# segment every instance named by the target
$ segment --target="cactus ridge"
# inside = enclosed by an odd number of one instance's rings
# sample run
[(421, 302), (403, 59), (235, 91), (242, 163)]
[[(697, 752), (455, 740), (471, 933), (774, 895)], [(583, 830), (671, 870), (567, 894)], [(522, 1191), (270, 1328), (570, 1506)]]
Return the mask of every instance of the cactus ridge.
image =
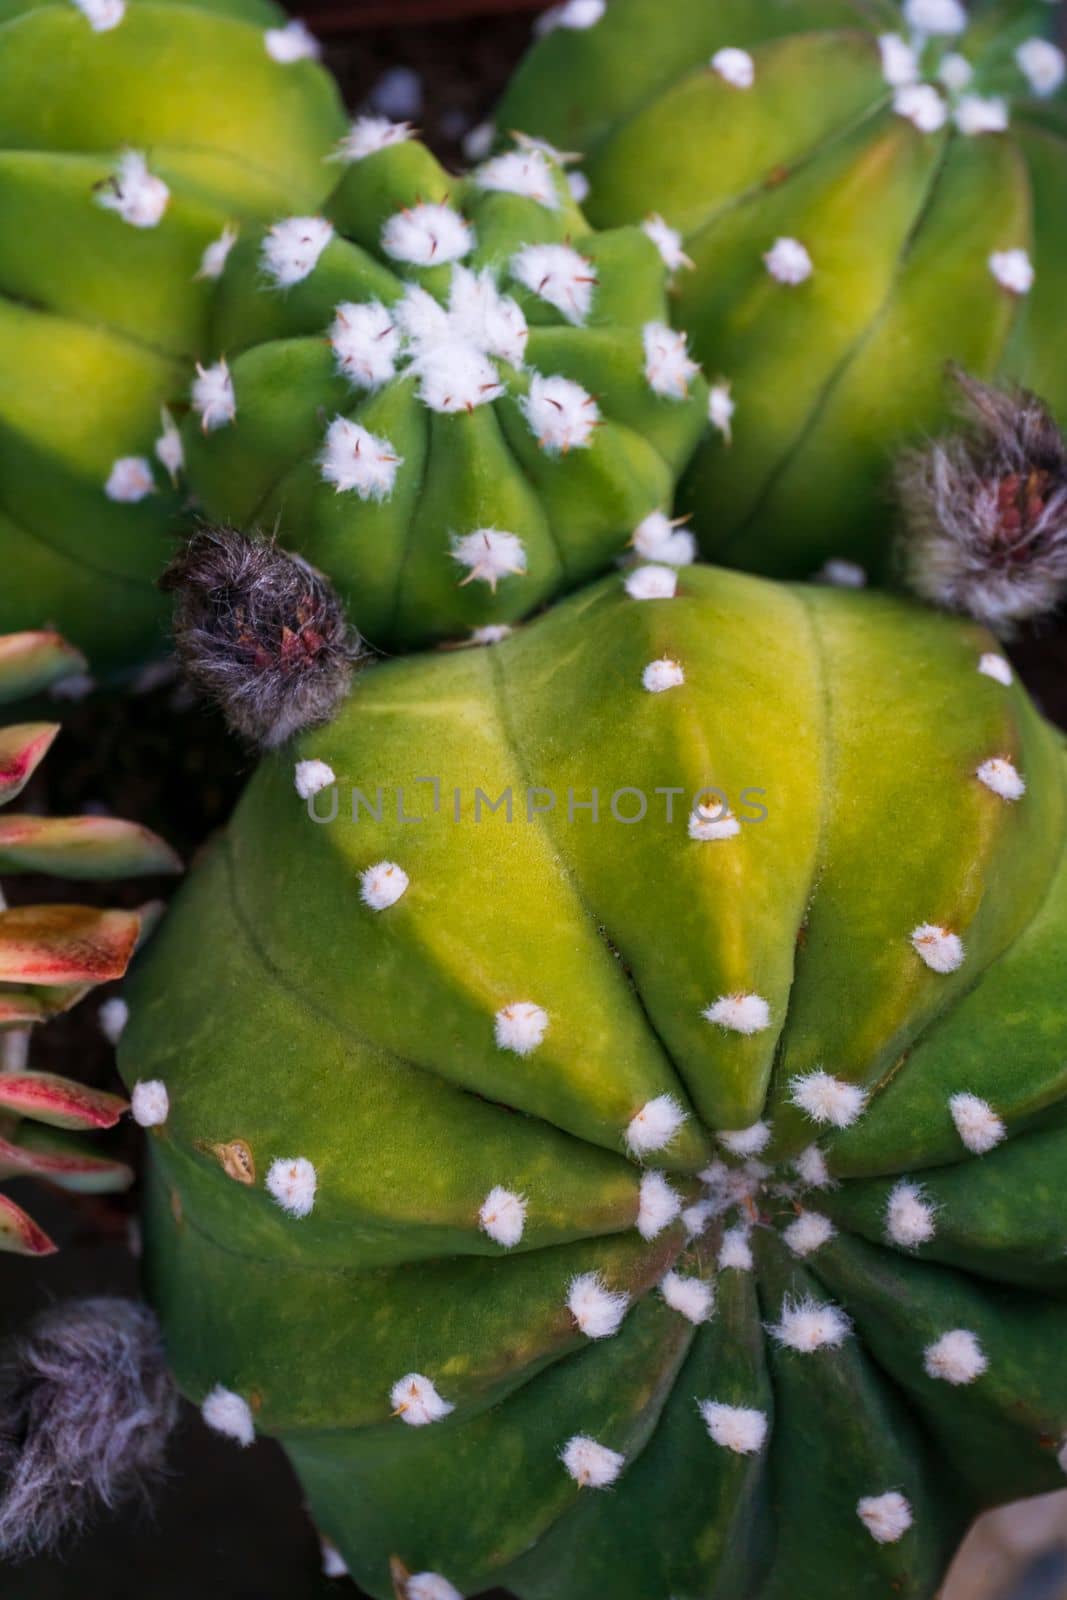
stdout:
[[(281, 1437), (306, 1486), (316, 1519), (370, 1594), (417, 1596), (424, 1576), (461, 1595), (499, 1584), (525, 1599), (816, 1593), (831, 1555), (839, 1593), (932, 1595), (974, 1507), (1060, 1483), (1067, 1404), (1061, 1357), (1065, 1279), (1062, 1214), (1067, 790), (1062, 741), (1040, 721), (985, 632), (879, 598), (796, 590), (695, 566), (679, 573), (673, 597), (643, 600), (616, 574), (495, 647), (374, 668), (333, 723), (268, 758), (227, 834), (187, 887), (136, 981), (123, 1075), (165, 1084), (170, 1112), (154, 1131), (149, 1276), (183, 1388), (241, 1444), (261, 1429)], [(683, 669), (664, 689), (645, 683), (646, 666), (666, 659)], [(1026, 788), (983, 781), (987, 761), (1008, 762)], [(472, 820), (474, 789), (516, 805)], [(713, 780), (737, 828), (714, 834)], [(207, 939), (222, 966), (197, 960)], [(751, 787), (768, 813), (752, 822)]]
[(939, 428), (951, 409), (943, 365), (953, 359), (980, 376), (1021, 382), (1067, 416), (1062, 370), (1054, 359), (1067, 159), (1063, 52), (1051, 43), (1049, 8), (1032, 0), (950, 7), (748, 0), (712, 7), (690, 0), (673, 7), (669, 40), (655, 0), (614, 0), (599, 18), (550, 30), (520, 68), (498, 112), (501, 128), (521, 128), (581, 151), (589, 218), (604, 228), (651, 217), (675, 230), (682, 258), (673, 315), (708, 374), (731, 384), (731, 442), (709, 434), (686, 475), (680, 495), (709, 558), (784, 576), (807, 577), (841, 557), (887, 578), (888, 470), (894, 450)]
[(634, 540), (661, 547), (666, 561), (692, 560), (693, 538), (668, 522), (675, 481), (708, 422), (709, 392), (682, 336), (668, 326), (668, 266), (652, 239), (636, 227), (593, 234), (575, 203), (558, 153), (527, 140), (461, 179), (449, 177), (405, 126), (362, 117), (336, 152), (345, 173), (321, 215), (292, 216), (236, 246), (221, 276), (209, 351), (199, 365), (183, 442), (192, 484), (210, 517), (272, 531), (331, 576), (362, 633), (377, 647), (392, 650), (444, 639), (491, 637), (554, 595), (602, 572)]

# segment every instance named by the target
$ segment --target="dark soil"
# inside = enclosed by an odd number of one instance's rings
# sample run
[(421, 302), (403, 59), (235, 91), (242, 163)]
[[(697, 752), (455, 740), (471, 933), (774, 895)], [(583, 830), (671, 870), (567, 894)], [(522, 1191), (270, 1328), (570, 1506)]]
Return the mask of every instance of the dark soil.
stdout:
[[(208, 1432), (188, 1408), (172, 1455), (171, 1475), (152, 1505), (108, 1520), (60, 1560), (43, 1559), (0, 1575), (4, 1600), (175, 1600), (310, 1600), (319, 1595), (357, 1595), (348, 1581), (326, 1582), (318, 1573), (318, 1543), (281, 1450), (267, 1440), (244, 1452)], [(76, 705), (51, 708), (49, 715), (63, 718), (64, 732), (27, 796), (30, 807), (55, 814), (98, 808), (143, 822), (165, 836), (187, 860), (225, 820), (253, 764), (210, 714), (191, 706), (188, 696), (172, 683), (137, 696), (95, 695)], [(348, 26), (361, 8), (355, 0), (347, 6), (322, 7), (327, 57), (353, 109), (363, 105), (386, 70), (403, 64), (420, 73), (423, 100), (414, 120), (447, 165), (460, 162), (462, 133), (487, 117), (529, 37), (529, 15), (505, 14), (501, 0), (482, 0), (495, 15), (406, 26), (372, 26), (341, 35), (332, 31), (344, 9)], [(61, 1254), (38, 1263), (0, 1256), (0, 1335), (19, 1326), (40, 1305), (77, 1294), (137, 1293), (137, 1266), (126, 1242), (138, 1195), (88, 1200), (15, 1183), (10, 1189), (62, 1246)], [(97, 1086), (118, 1088), (112, 1052), (96, 1024), (102, 990), (34, 1039), (34, 1066), (68, 1073)], [(1067, 625), (1021, 640), (1012, 654), (1047, 714), (1067, 728)], [(73, 901), (130, 906), (174, 888), (171, 881), (89, 885), (28, 878), (10, 883), (12, 901)], [(478, 0), (413, 0), (406, 9), (445, 13), (476, 8)], [(128, 1123), (113, 1136), (114, 1145), (136, 1165), (140, 1148), (137, 1131)], [(514, 13), (531, 9), (526, 0), (502, 0)], [(365, 4), (365, 15), (386, 8)]]

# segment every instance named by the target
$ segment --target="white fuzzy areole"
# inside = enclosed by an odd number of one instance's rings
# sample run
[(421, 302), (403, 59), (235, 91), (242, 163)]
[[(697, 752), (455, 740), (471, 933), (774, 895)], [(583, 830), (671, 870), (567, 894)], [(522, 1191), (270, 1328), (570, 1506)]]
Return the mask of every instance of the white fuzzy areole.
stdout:
[(585, 1435), (576, 1435), (569, 1440), (560, 1453), (560, 1458), (567, 1472), (581, 1488), (604, 1488), (616, 1481), (625, 1466), (625, 1457)]
[(701, 1013), (709, 1023), (743, 1035), (753, 1035), (770, 1027), (770, 1008), (767, 1001), (758, 995), (750, 993), (738, 993), (719, 997)]
[(356, 388), (373, 391), (395, 378), (401, 343), (401, 335), (388, 310), (380, 301), (373, 300), (363, 303), (343, 302), (337, 306), (329, 333), (338, 371)]
[(680, 1197), (660, 1172), (647, 1172), (641, 1180), (638, 1215), (636, 1221), (637, 1230), (646, 1241), (656, 1237), (680, 1215), (682, 1204)]
[(732, 395), (730, 382), (720, 381), (711, 386), (709, 393), (708, 416), (710, 424), (723, 438), (728, 443), (732, 442), (732, 429), (733, 419), (736, 413), (736, 403)]
[(456, 210), (444, 203), (421, 203), (395, 214), (387, 220), (382, 229), (381, 244), (384, 253), (396, 260), (420, 267), (430, 267), (463, 259), (474, 247), (474, 233), (470, 225)]
[(135, 1121), (141, 1126), (147, 1128), (164, 1125), (169, 1115), (169, 1096), (165, 1083), (160, 1079), (140, 1081), (136, 1083), (131, 1094), (131, 1113)]
[(887, 85), (894, 88), (900, 88), (920, 81), (921, 73), (918, 53), (902, 35), (892, 32), (881, 35), (878, 40), (883, 78)]
[(819, 1302), (810, 1296), (798, 1297), (788, 1296), (782, 1302), (779, 1322), (767, 1329), (778, 1344), (800, 1353), (811, 1353), (824, 1348), (839, 1348), (851, 1333), (851, 1321), (839, 1307), (827, 1302)]
[(799, 240), (789, 237), (780, 237), (763, 257), (768, 273), (779, 283), (790, 286), (800, 286), (813, 275), (814, 265), (808, 250)]
[(130, 149), (120, 156), (114, 174), (108, 182), (96, 190), (95, 199), (100, 206), (116, 213), (126, 224), (143, 229), (153, 228), (159, 224), (167, 208), (171, 193), (163, 180), (149, 172), (144, 154)]
[(816, 1252), (831, 1240), (837, 1231), (829, 1218), (820, 1213), (804, 1210), (783, 1231), (782, 1237), (787, 1247), (794, 1256), (804, 1258)]
[(119, 503), (136, 503), (156, 491), (150, 463), (145, 457), (120, 457), (113, 463), (103, 490), (108, 498)]
[(924, 1367), (930, 1377), (957, 1386), (969, 1385), (986, 1371), (989, 1363), (977, 1337), (970, 1329), (955, 1329), (947, 1332), (924, 1349)]
[(326, 763), (317, 759), (309, 759), (296, 762), (294, 766), (294, 788), (301, 799), (307, 800), (324, 789), (336, 783), (336, 777), (332, 768)]
[(687, 829), (689, 838), (698, 842), (715, 842), (737, 837), (741, 831), (741, 825), (731, 812), (720, 805), (709, 806), (701, 804), (689, 815)]
[(867, 1101), (866, 1092), (859, 1086), (837, 1078), (822, 1069), (816, 1069), (806, 1074), (795, 1076), (790, 1082), (790, 1100), (816, 1122), (842, 1129), (853, 1125), (863, 1112)]
[(202, 431), (206, 434), (227, 426), (236, 419), (237, 407), (233, 379), (225, 358), (206, 368), (196, 362), (196, 376), (192, 383), (190, 392), (192, 409), (200, 416)]
[(631, 598), (642, 601), (674, 598), (677, 587), (677, 573), (670, 567), (659, 565), (644, 565), (633, 570), (624, 580), (624, 587)]
[(127, 1025), (129, 1018), (129, 1006), (120, 996), (113, 996), (104, 1001), (100, 1006), (97, 1013), (98, 1024), (103, 1035), (113, 1046), (117, 1045)]
[(241, 1396), (221, 1385), (216, 1385), (205, 1398), (200, 1408), (203, 1421), (215, 1431), (233, 1440), (243, 1448), (251, 1446), (255, 1439), (255, 1429), (251, 1408)]
[(536, 1003), (526, 1001), (511, 1003), (497, 1011), (494, 1020), (494, 1034), (497, 1047), (524, 1056), (536, 1050), (542, 1042), (549, 1025), (549, 1016), (546, 1010)]
[(422, 1374), (410, 1373), (395, 1382), (390, 1392), (390, 1401), (394, 1415), (409, 1426), (420, 1427), (442, 1420), (454, 1411), (454, 1406), (442, 1398), (432, 1380)]
[(293, 19), (281, 27), (266, 30), (264, 37), (265, 47), (270, 58), (279, 64), (288, 65), (304, 60), (318, 60), (323, 52), (319, 41), (303, 21), (299, 19)]
[(985, 761), (976, 769), (976, 775), (980, 782), (1001, 798), (1009, 802), (1018, 802), (1026, 793), (1026, 783), (1012, 761), (1006, 757), (995, 757)]
[(1010, 111), (1007, 101), (1000, 97), (985, 97), (977, 95), (963, 95), (954, 111), (954, 120), (960, 132), (967, 136), (1004, 132), (1010, 127)]
[(348, 132), (337, 148), (335, 159), (353, 163), (361, 161), (383, 150), (412, 139), (413, 131), (411, 123), (393, 121), (385, 117), (366, 115), (354, 120)]
[(762, 1449), (766, 1439), (769, 1425), (766, 1413), (755, 1408), (741, 1407), (711, 1400), (699, 1401), (699, 1408), (711, 1439), (720, 1447), (741, 1455), (754, 1455)]
[(432, 1572), (423, 1572), (409, 1576), (404, 1585), (404, 1600), (463, 1600), (461, 1593), (442, 1575)]
[(632, 543), (637, 554), (645, 561), (673, 566), (690, 565), (696, 558), (696, 543), (693, 535), (680, 525), (677, 519), (672, 520), (663, 511), (654, 511), (644, 518), (634, 532)]
[(509, 270), (514, 279), (560, 312), (568, 321), (577, 326), (583, 325), (589, 316), (597, 283), (596, 269), (591, 261), (569, 246), (562, 244), (544, 244), (525, 247), (512, 257)]
[(414, 359), (411, 369), (419, 378), (418, 398), (430, 409), (442, 414), (472, 413), (479, 407), (493, 402), (504, 394), (505, 389), (494, 366), (485, 354), (466, 342), (454, 340), (423, 349)]
[(865, 588), (868, 582), (868, 575), (865, 569), (858, 564), (841, 558), (829, 558), (816, 575), (816, 580), (834, 587), (857, 590)]
[(600, 420), (600, 411), (594, 398), (578, 383), (558, 375), (546, 377), (534, 372), (528, 394), (520, 399), (520, 408), (541, 449), (548, 455), (565, 455), (574, 449), (589, 448)]
[(531, 200), (549, 210), (559, 210), (560, 200), (552, 168), (541, 149), (533, 147), (503, 153), (489, 160), (475, 170), (471, 177), (476, 186), (486, 191), (512, 193)]
[(526, 1197), (497, 1185), (487, 1195), (479, 1210), (479, 1226), (493, 1241), (507, 1248), (512, 1248), (520, 1242), (524, 1231), (527, 1206)]
[(943, 57), (937, 72), (938, 79), (951, 94), (960, 94), (972, 82), (974, 75), (974, 69), (968, 58), (957, 52), (950, 52)]
[(959, 969), (965, 958), (965, 947), (959, 935), (937, 924), (922, 924), (912, 931), (910, 940), (917, 954), (930, 969), (940, 974), (949, 974)]
[(880, 1495), (861, 1498), (856, 1507), (857, 1515), (875, 1541), (880, 1544), (896, 1543), (913, 1524), (912, 1509), (907, 1499), (898, 1491), (891, 1491)]
[(954, 36), (964, 32), (968, 24), (967, 12), (959, 0), (906, 0), (903, 8), (905, 20), (911, 29), (922, 35), (943, 36)]
[(393, 861), (382, 861), (364, 870), (360, 876), (360, 892), (362, 901), (373, 911), (380, 912), (396, 904), (408, 889), (410, 880), (403, 868)]
[(834, 1181), (830, 1175), (824, 1152), (815, 1144), (809, 1146), (793, 1159), (793, 1167), (804, 1185), (816, 1189), (828, 1189), (835, 1186)]
[(980, 658), (977, 669), (979, 673), (992, 679), (1005, 687), (1011, 687), (1014, 682), (1014, 674), (1010, 663), (1006, 658), (994, 653), (984, 653)]
[(513, 627), (507, 624), (489, 624), (473, 629), (468, 640), (469, 644), (479, 646), (487, 646), (499, 644), (512, 635), (514, 631)]
[(1056, 92), (1067, 78), (1067, 60), (1064, 51), (1051, 42), (1035, 36), (1019, 46), (1015, 53), (1015, 60), (1034, 94), (1040, 97), (1046, 97)]
[(336, 416), (330, 424), (326, 434), (324, 449), (319, 459), (321, 475), (325, 481), (334, 485), (338, 493), (354, 490), (361, 500), (386, 501), (393, 493), (397, 475), (404, 458), (399, 455), (390, 441), (372, 434), (360, 424), (342, 416)]
[(205, 248), (202, 254), (199, 267), (195, 277), (204, 280), (216, 280), (222, 275), (231, 252), (238, 239), (238, 229), (227, 225), (217, 239), (210, 242)]
[(1003, 1141), (1007, 1131), (1004, 1123), (987, 1101), (969, 1092), (960, 1092), (951, 1096), (949, 1103), (950, 1114), (961, 1139), (967, 1149), (976, 1154), (986, 1154)]
[(730, 86), (742, 90), (748, 90), (754, 85), (756, 76), (755, 61), (748, 51), (734, 47), (723, 47), (712, 56), (710, 63), (711, 68)]
[(717, 1135), (718, 1142), (735, 1155), (742, 1156), (752, 1156), (760, 1154), (770, 1142), (772, 1131), (770, 1123), (760, 1120), (744, 1129), (720, 1131)]
[(154, 444), (154, 452), (157, 459), (167, 472), (173, 485), (184, 467), (185, 462), (183, 445), (181, 435), (169, 410), (165, 406), (161, 408), (161, 432)]
[(670, 658), (664, 657), (651, 662), (643, 669), (641, 682), (645, 690), (651, 693), (660, 693), (685, 685), (685, 675), (680, 663)]
[(489, 528), (477, 530), (465, 536), (452, 538), (451, 555), (456, 562), (466, 569), (467, 575), (461, 582), (461, 586), (476, 580), (486, 582), (494, 594), (501, 579), (510, 576), (523, 576), (527, 570), (526, 552), (522, 540), (514, 534)]
[(1007, 291), (1018, 296), (1025, 296), (1032, 290), (1036, 276), (1034, 267), (1026, 248), (1013, 248), (992, 253), (989, 258), (989, 269), (996, 281)]
[(687, 336), (683, 331), (673, 329), (663, 323), (651, 322), (643, 327), (644, 376), (652, 391), (662, 398), (681, 400), (688, 399), (690, 383), (700, 374), (700, 366), (688, 355)]
[(584, 30), (594, 27), (604, 16), (606, 9), (606, 0), (566, 0), (542, 13), (534, 23), (534, 33), (539, 36), (559, 28), (575, 30)]
[(717, 1213), (717, 1208), (714, 1202), (709, 1200), (702, 1200), (684, 1209), (680, 1217), (689, 1239), (702, 1236)]
[(277, 1158), (272, 1163), (265, 1177), (265, 1187), (283, 1211), (295, 1218), (301, 1219), (307, 1217), (314, 1208), (317, 1188), (317, 1174), (314, 1165), (304, 1157)]
[(94, 32), (107, 32), (121, 24), (126, 14), (126, 0), (72, 0), (76, 7), (86, 19)]
[(288, 288), (306, 279), (315, 268), (322, 254), (334, 236), (333, 226), (322, 216), (295, 216), (278, 221), (268, 230), (261, 244), (260, 263), (264, 273), (278, 288)]
[(631, 1119), (626, 1130), (626, 1143), (631, 1153), (639, 1156), (648, 1152), (662, 1150), (670, 1143), (688, 1118), (688, 1114), (677, 1100), (669, 1094), (662, 1094), (647, 1102)]
[(694, 264), (691, 258), (686, 254), (681, 233), (672, 227), (657, 213), (651, 213), (641, 224), (643, 231), (656, 247), (668, 271), (672, 273), (684, 268), (692, 269)]
[(526, 318), (515, 299), (500, 293), (491, 270), (486, 268), (477, 273), (458, 265), (454, 268), (450, 294), (448, 316), (450, 328), (456, 336), (488, 355), (502, 359), (517, 367), (523, 366), (529, 333)]
[(921, 133), (932, 134), (941, 130), (948, 121), (949, 109), (945, 99), (933, 85), (921, 83), (903, 85), (894, 92), (893, 107), (896, 114), (909, 121)]
[(915, 1249), (934, 1238), (936, 1230), (936, 1210), (919, 1185), (907, 1179), (901, 1179), (886, 1198), (885, 1231), (889, 1241), (907, 1249)]
[(721, 1243), (718, 1258), (718, 1266), (722, 1270), (752, 1271), (754, 1263), (747, 1230), (743, 1227), (739, 1226), (725, 1230)]
[(697, 1326), (709, 1320), (713, 1314), (715, 1301), (714, 1285), (699, 1278), (670, 1271), (661, 1280), (660, 1291), (666, 1304)]
[(593, 1341), (613, 1336), (619, 1330), (630, 1304), (630, 1296), (627, 1292), (610, 1290), (598, 1272), (588, 1272), (573, 1277), (569, 1285), (566, 1305), (580, 1331)]

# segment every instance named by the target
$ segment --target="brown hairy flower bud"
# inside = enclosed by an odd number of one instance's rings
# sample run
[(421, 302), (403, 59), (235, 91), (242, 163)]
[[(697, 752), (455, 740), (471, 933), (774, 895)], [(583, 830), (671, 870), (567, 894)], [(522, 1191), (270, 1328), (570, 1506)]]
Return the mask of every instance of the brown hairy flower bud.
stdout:
[(950, 373), (960, 390), (964, 425), (958, 432), (906, 453), (898, 464), (896, 480), (905, 520), (900, 552), (906, 581), (920, 597), (942, 608), (972, 616), (1001, 634), (1010, 633), (1016, 623), (1052, 612), (1067, 594), (1067, 443), (1043, 402), (1023, 389), (1001, 390), (980, 382), (953, 367)]
[(231, 728), (249, 741), (267, 748), (277, 746), (299, 730), (328, 721), (349, 689), (354, 668), (368, 657), (357, 631), (347, 624), (339, 597), (324, 576), (299, 557), (280, 549), (272, 539), (214, 525), (197, 531), (165, 571), (160, 586), (176, 595), (174, 632), (179, 659), (190, 681), (219, 705)]

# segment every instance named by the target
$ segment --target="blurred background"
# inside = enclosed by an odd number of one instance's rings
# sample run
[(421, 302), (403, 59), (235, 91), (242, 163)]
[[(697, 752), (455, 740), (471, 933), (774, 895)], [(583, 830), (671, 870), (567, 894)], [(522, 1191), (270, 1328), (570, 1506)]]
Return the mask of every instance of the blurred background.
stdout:
[[(0, 1572), (1, 1600), (294, 1600), (358, 1597), (351, 1581), (323, 1577), (318, 1540), (281, 1450), (265, 1439), (244, 1452), (209, 1432), (187, 1406), (171, 1455), (170, 1474), (153, 1503), (104, 1523), (61, 1560), (43, 1560)], [(95, 694), (54, 704), (47, 714), (65, 725), (55, 756), (36, 777), (25, 808), (71, 813), (88, 810), (134, 818), (159, 832), (188, 860), (226, 817), (252, 765), (212, 716), (197, 707), (165, 667), (148, 672), (134, 695)], [(303, 16), (323, 40), (327, 64), (339, 79), (349, 107), (413, 122), (446, 165), (459, 166), (483, 155), (483, 128), (507, 78), (527, 44), (539, 0), (322, 0)], [(94, 1200), (15, 1183), (9, 1188), (60, 1245), (60, 1254), (39, 1262), (0, 1256), (0, 1338), (45, 1305), (75, 1295), (138, 1292), (137, 1193)], [(1067, 1600), (1067, 1491), (992, 1512), (965, 1541), (942, 1600)], [(35, 1037), (33, 1065), (119, 1090), (111, 1050), (96, 1017), (111, 992), (105, 988)], [(1067, 729), (1067, 624), (1018, 640), (1009, 652), (1047, 715)], [(12, 884), (11, 903), (71, 900), (129, 906), (172, 889), (169, 883), (65, 885), (62, 880), (26, 877)], [(128, 1123), (115, 1134), (113, 1149), (137, 1165), (140, 1132)]]

